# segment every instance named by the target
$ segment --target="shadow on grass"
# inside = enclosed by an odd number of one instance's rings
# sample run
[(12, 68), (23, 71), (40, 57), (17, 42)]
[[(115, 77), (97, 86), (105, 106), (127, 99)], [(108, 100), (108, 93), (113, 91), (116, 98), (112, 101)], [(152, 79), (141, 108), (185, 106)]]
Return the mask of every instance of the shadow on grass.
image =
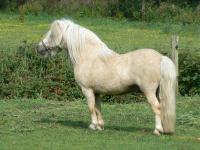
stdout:
[[(66, 126), (76, 128), (88, 129), (89, 124), (88, 122), (73, 120), (54, 120), (46, 119), (42, 119), (38, 121), (35, 122), (39, 123), (52, 124), (59, 124), (63, 126)], [(105, 130), (113, 130), (117, 131), (132, 132), (138, 131), (147, 132), (152, 132), (152, 129), (144, 127), (124, 126), (110, 125), (106, 125), (105, 128)]]

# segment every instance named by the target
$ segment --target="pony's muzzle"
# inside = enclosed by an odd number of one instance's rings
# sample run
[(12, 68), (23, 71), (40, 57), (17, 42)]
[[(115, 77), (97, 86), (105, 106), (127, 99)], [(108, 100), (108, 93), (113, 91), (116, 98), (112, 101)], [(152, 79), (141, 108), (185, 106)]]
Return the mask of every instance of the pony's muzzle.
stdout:
[(43, 46), (39, 44), (39, 45), (36, 46), (36, 52), (42, 55), (45, 55), (46, 51), (45, 47), (43, 47)]

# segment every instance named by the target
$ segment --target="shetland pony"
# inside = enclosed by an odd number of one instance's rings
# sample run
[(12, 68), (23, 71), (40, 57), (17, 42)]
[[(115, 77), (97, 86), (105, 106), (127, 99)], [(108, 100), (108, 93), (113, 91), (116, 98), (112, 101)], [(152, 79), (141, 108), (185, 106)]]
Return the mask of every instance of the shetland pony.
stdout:
[(90, 113), (91, 113), (91, 123), (88, 127), (94, 130), (100, 130), (104, 129), (104, 123), (101, 111), (100, 94), (107, 94), (112, 95), (117, 94), (121, 94), (133, 91), (135, 85), (139, 87), (146, 97), (151, 106), (152, 109), (155, 114), (155, 127), (154, 134), (160, 135), (160, 133), (171, 133), (175, 132), (175, 122), (176, 118), (175, 105), (175, 93), (176, 75), (175, 66), (171, 60), (167, 57), (162, 55), (153, 49), (140, 49), (123, 54), (119, 54), (108, 48), (106, 44), (100, 40), (100, 38), (93, 32), (69, 20), (61, 19), (63, 20), (57, 20), (52, 23), (50, 29), (45, 36), (45, 38), (38, 44), (37, 49), (38, 52), (45, 57), (55, 55), (57, 52), (56, 46), (68, 51), (72, 64), (73, 64), (75, 80), (81, 88), (83, 93), (87, 100)]

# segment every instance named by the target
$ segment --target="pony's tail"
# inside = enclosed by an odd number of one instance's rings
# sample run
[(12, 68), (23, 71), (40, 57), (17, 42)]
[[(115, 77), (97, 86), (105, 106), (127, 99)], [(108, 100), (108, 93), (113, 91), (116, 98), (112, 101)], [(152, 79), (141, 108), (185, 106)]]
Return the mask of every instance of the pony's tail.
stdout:
[(174, 63), (167, 57), (166, 56), (162, 56), (161, 63), (161, 77), (159, 93), (160, 102), (161, 118), (162, 123), (163, 127), (164, 133), (174, 133), (175, 131), (176, 113), (176, 75), (176, 71)]

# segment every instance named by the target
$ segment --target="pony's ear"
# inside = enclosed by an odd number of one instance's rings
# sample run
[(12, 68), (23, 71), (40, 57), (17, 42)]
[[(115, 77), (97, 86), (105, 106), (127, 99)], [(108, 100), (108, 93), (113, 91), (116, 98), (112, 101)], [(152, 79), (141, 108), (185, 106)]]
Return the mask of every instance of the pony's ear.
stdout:
[(57, 43), (55, 44), (59, 44), (61, 42), (62, 36), (62, 29), (59, 21), (57, 20), (56, 22), (55, 20), (51, 26), (51, 38)]

